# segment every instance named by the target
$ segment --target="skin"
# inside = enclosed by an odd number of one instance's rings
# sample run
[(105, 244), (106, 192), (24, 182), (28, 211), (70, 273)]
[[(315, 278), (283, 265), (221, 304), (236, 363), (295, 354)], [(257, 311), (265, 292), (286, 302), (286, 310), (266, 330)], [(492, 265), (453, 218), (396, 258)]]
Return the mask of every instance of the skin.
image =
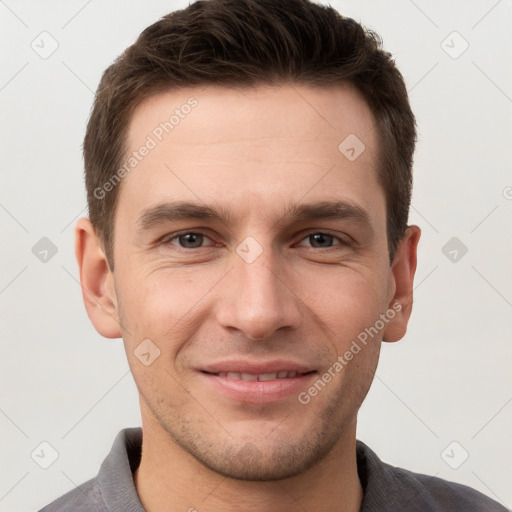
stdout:
[[(142, 504), (147, 511), (215, 511), (280, 511), (299, 507), (306, 510), (359, 511), (363, 493), (357, 474), (355, 450), (357, 412), (373, 380), (382, 340), (393, 342), (404, 336), (411, 311), (413, 282), (420, 229), (410, 225), (390, 266), (386, 234), (386, 200), (375, 171), (378, 149), (373, 115), (358, 92), (349, 85), (327, 88), (285, 84), (236, 90), (214, 87), (169, 91), (147, 99), (136, 108), (130, 124), (128, 147), (136, 150), (167, 115), (193, 95), (199, 103), (122, 181), (115, 219), (114, 272), (109, 269), (101, 244), (88, 218), (79, 219), (76, 226), (76, 251), (85, 303), (89, 317), (99, 333), (108, 338), (123, 338), (130, 367), (139, 392), (143, 431), (142, 459), (134, 480)], [(372, 326), (396, 302), (402, 308), (307, 405), (299, 402), (295, 393), (275, 401), (247, 403), (235, 400), (211, 386), (198, 367), (232, 358), (262, 362), (278, 359), (297, 361), (317, 372), (305, 382), (303, 392), (325, 373), (365, 328)], [(232, 209), (232, 218), (224, 222), (210, 219), (167, 220), (143, 232), (136, 223), (145, 209), (160, 202), (183, 200)], [(369, 223), (352, 218), (296, 220), (284, 216), (292, 205), (339, 200), (364, 209)], [(367, 147), (355, 161), (349, 161), (337, 147), (350, 134), (355, 134)], [(133, 352), (147, 338), (159, 348), (161, 354), (146, 367)], [(263, 252), (249, 264), (235, 250), (249, 236), (256, 240)], [(174, 234), (188, 232), (204, 234), (196, 246)], [(309, 236), (318, 232), (333, 236), (319, 239)]]

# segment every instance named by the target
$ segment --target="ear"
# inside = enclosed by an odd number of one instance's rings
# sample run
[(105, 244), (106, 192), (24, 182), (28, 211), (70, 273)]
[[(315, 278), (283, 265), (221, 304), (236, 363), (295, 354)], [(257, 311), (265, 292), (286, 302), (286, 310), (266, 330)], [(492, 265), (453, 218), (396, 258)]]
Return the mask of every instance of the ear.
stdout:
[(413, 282), (417, 264), (417, 247), (421, 235), (421, 231), (419, 227), (413, 225), (408, 227), (397, 249), (392, 265), (390, 277), (390, 300), (388, 306), (388, 310), (393, 310), (397, 314), (387, 323), (383, 333), (383, 341), (392, 342), (399, 341), (405, 334), (412, 309), (413, 297)]
[(91, 222), (88, 218), (80, 218), (77, 222), (75, 228), (75, 253), (79, 268), (79, 272), (83, 298), (88, 316), (98, 333), (107, 338), (121, 338), (121, 332), (118, 315), (113, 273), (110, 269), (100, 241)]

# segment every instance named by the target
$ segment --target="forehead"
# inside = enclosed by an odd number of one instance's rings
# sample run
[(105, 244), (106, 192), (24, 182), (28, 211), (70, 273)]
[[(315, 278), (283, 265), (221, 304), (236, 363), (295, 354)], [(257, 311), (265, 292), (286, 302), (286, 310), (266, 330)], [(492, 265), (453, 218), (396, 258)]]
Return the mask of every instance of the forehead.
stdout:
[(349, 134), (358, 134), (368, 147), (372, 145), (374, 118), (362, 95), (351, 84), (341, 83), (335, 86), (325, 87), (294, 84), (264, 85), (242, 88), (233, 88), (210, 86), (171, 90), (151, 96), (138, 105), (131, 117), (127, 140), (130, 147), (136, 146), (144, 136), (150, 135), (159, 143), (164, 144), (174, 138), (185, 144), (207, 144), (240, 141), (253, 144), (260, 139), (273, 136), (281, 137), (285, 136), (306, 137), (316, 134), (324, 136), (328, 134), (341, 141)]
[(358, 91), (347, 83), (327, 88), (291, 84), (237, 89), (212, 86), (169, 91), (152, 96), (140, 104), (133, 113), (127, 136), (128, 157), (133, 165), (128, 165), (119, 199), (120, 207), (128, 205), (131, 211), (141, 211), (151, 203), (184, 199), (211, 203), (228, 202), (247, 215), (257, 207), (259, 214), (270, 213), (268, 207), (296, 202), (307, 195), (310, 200), (321, 200), (327, 197), (345, 198), (364, 207), (374, 214), (383, 204), (383, 194), (378, 185), (375, 167), (377, 147), (374, 117)]

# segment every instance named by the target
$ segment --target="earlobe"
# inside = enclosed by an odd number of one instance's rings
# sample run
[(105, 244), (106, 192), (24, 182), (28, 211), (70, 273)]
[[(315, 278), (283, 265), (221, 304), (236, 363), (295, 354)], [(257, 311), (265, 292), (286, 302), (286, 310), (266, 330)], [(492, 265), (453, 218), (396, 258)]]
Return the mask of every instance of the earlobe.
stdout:
[(412, 311), (413, 295), (413, 285), (417, 262), (417, 247), (421, 235), (421, 231), (419, 227), (413, 225), (408, 227), (397, 249), (391, 271), (391, 289), (395, 291), (388, 305), (388, 311), (394, 310), (395, 314), (386, 326), (383, 333), (383, 341), (390, 342), (398, 341), (403, 338), (406, 332), (409, 319)]
[(82, 289), (82, 294), (87, 313), (93, 325), (99, 334), (107, 338), (118, 338), (122, 336), (119, 322), (113, 277), (100, 243), (93, 226), (88, 218), (80, 218), (77, 222), (75, 228), (75, 253), (79, 268), (80, 281)]

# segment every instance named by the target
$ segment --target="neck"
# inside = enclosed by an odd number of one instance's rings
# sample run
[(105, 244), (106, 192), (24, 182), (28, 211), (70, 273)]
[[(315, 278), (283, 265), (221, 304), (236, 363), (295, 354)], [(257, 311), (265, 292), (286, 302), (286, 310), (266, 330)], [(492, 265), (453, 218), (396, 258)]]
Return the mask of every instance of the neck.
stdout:
[(231, 479), (209, 469), (175, 443), (159, 424), (143, 414), (143, 440), (141, 462), (134, 476), (134, 482), (141, 502), (146, 512), (203, 512), (260, 511), (273, 512), (298, 509), (309, 510), (321, 510), (325, 512), (359, 512), (363, 496), (362, 489), (357, 473), (355, 423), (346, 429), (330, 454), (307, 471), (294, 477), (276, 481), (262, 482)]

